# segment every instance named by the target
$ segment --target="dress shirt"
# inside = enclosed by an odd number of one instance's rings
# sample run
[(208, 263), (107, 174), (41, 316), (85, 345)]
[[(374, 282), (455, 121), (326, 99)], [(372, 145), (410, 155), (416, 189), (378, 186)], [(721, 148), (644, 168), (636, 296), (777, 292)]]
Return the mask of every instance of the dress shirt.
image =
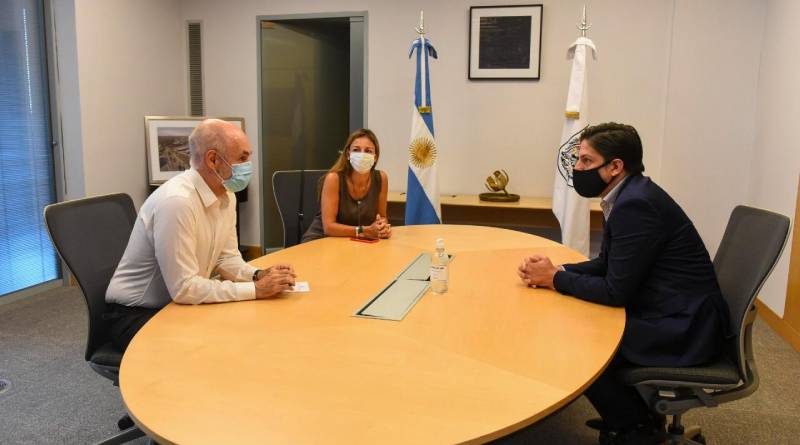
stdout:
[(628, 179), (627, 176), (621, 180), (606, 196), (601, 199), (600, 205), (604, 215), (604, 220), (607, 221), (609, 217), (618, 194), (620, 190), (622, 185)]
[[(140, 209), (126, 249), (106, 292), (106, 302), (124, 305), (160, 308), (172, 301), (183, 304), (196, 304), (255, 299), (255, 287), (252, 278), (256, 268), (244, 262), (238, 249), (235, 227), (236, 219), (234, 194), (229, 192), (218, 198), (195, 169), (190, 169), (172, 178), (153, 192)], [(210, 278), (217, 273), (222, 280)]]

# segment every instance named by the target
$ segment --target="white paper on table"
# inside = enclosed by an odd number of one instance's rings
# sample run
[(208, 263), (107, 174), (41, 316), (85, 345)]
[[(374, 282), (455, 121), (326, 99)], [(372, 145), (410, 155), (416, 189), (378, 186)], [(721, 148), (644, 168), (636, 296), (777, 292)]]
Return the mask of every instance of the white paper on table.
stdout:
[(297, 281), (294, 287), (287, 291), (288, 292), (297, 293), (301, 293), (310, 292), (310, 287), (308, 282), (306, 281)]

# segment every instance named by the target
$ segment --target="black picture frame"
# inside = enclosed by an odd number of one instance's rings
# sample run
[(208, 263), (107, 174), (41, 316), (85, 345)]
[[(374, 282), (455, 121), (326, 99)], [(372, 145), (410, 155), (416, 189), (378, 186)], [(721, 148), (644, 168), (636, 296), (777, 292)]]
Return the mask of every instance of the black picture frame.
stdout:
[(527, 5), (509, 5), (471, 6), (469, 14), (469, 38), (468, 79), (473, 80), (541, 80), (541, 51), (543, 12), (543, 4), (529, 4)]

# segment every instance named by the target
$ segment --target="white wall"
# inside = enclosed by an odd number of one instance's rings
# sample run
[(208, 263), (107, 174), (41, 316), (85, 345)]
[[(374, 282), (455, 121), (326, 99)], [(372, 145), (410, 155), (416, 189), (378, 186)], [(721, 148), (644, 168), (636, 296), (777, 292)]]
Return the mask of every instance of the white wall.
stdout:
[[(798, 180), (800, 176), (800, 148), (797, 141), (796, 131), (798, 127), (797, 118), (800, 114), (800, 61), (797, 57), (794, 28), (800, 19), (800, 3), (795, 0), (768, 0), (767, 5), (766, 20), (758, 86), (758, 101), (756, 119), (756, 136), (751, 163), (744, 168), (743, 173), (751, 173), (750, 201), (754, 205), (794, 217)], [(789, 262), (789, 246), (759, 297), (778, 315), (783, 316), (786, 296)]]
[(57, 103), (61, 114), (60, 125), (61, 132), (60, 139), (63, 156), (62, 163), (65, 200), (80, 198), (85, 196), (85, 178), (83, 160), (83, 144), (81, 132), (80, 88), (78, 72), (77, 44), (74, 0), (63, 0), (52, 3), (53, 18), (55, 33), (55, 51), (58, 62), (55, 67)]
[[(551, 195), (556, 148), (559, 144), (570, 64), (566, 59), (566, 50), (576, 37), (582, 1), (544, 1), (541, 81), (467, 81), (468, 19), (470, 1), (408, 1), (404, 2), (357, 0), (311, 1), (255, 1), (219, 2), (211, 0), (182, 0), (182, 20), (203, 20), (205, 88), (208, 115), (244, 115), (252, 144), (258, 146), (257, 47), (256, 16), (368, 10), (368, 125), (378, 134), (383, 148), (380, 167), (388, 171), (391, 190), (405, 190), (414, 66), (407, 56), (420, 8), (425, 10), (426, 28), (441, 57), (432, 63), (432, 98), (437, 139), (440, 155), (440, 183), (442, 193), (477, 193), (482, 191), (484, 179), (493, 169), (504, 168), (511, 174), (513, 191), (526, 195), (543, 196)], [(619, 120), (637, 126), (647, 146), (645, 160), (656, 177), (662, 147), (672, 3), (659, 0), (626, 0), (598, 3), (588, 11), (594, 26), (589, 34), (599, 46), (599, 63), (590, 65), (590, 107), (593, 121)], [(243, 210), (242, 243), (259, 244), (259, 182), (253, 181), (250, 198)]]
[(186, 113), (184, 36), (178, 0), (75, 0), (75, 20), (77, 31), (77, 49), (83, 165), (85, 173), (85, 192), (87, 196), (123, 191), (130, 194), (138, 207), (148, 194), (145, 158), (144, 115), (182, 115)]
[(721, 239), (730, 212), (736, 205), (746, 203), (748, 198), (755, 125), (756, 94), (765, 10), (765, 3), (748, 0), (729, 0), (699, 1), (683, 0), (676, 3), (667, 92), (667, 104), (664, 129), (664, 148), (661, 162), (660, 183), (683, 208), (695, 224), (713, 256)]

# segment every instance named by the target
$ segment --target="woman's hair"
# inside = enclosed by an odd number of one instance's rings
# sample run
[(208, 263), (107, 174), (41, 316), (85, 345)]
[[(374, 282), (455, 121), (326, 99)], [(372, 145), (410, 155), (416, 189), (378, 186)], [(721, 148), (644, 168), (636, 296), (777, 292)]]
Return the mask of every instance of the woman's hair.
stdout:
[(353, 171), (353, 169), (349, 161), (348, 155), (351, 144), (358, 138), (365, 137), (369, 139), (375, 146), (375, 163), (372, 168), (374, 170), (380, 155), (380, 149), (377, 137), (371, 130), (362, 128), (350, 134), (336, 162), (328, 172), (338, 173), (343, 172), (348, 175)]

